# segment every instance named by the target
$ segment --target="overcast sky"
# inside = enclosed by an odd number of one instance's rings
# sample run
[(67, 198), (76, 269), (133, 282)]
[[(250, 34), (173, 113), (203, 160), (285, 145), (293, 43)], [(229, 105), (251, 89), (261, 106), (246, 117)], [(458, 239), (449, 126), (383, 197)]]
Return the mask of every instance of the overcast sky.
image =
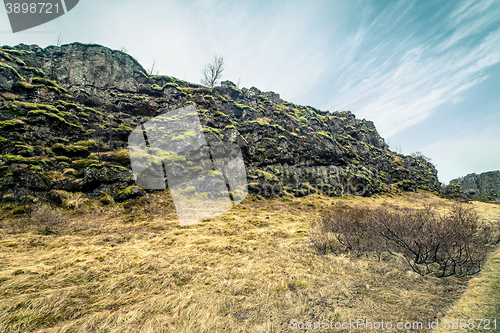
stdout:
[(102, 44), (114, 49), (126, 48), (145, 68), (150, 68), (154, 58), (161, 73), (199, 84), (202, 67), (217, 54), (221, 54), (226, 62), (225, 78), (246, 87), (254, 86), (264, 91), (276, 91), (284, 99), (297, 104), (310, 105), (323, 110), (350, 110), (358, 117), (374, 121), (378, 130), (394, 150), (399, 147), (405, 155), (419, 150), (437, 164), (439, 180), (446, 183), (451, 179), (468, 174), (500, 169), (500, 1), (492, 0), (470, 1), (363, 1), (350, 0), (280, 1), (248, 1), (80, 0), (79, 4), (65, 15), (45, 24), (20, 33), (12, 34), (5, 9), (0, 11), (0, 45), (35, 44), (44, 47), (56, 43), (59, 33), (64, 43), (78, 42)]

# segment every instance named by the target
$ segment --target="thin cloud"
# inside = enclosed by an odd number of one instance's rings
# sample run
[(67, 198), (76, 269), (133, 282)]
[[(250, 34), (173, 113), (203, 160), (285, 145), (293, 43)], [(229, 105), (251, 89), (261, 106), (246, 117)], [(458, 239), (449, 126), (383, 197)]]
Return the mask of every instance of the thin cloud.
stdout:
[(441, 104), (449, 102), (454, 103), (459, 102), (463, 93), (486, 79), (488, 68), (500, 62), (500, 29), (488, 31), (498, 19), (500, 9), (492, 6), (492, 2), (486, 2), (479, 5), (465, 4), (448, 14), (434, 30), (440, 31), (439, 38), (433, 35), (431, 30), (419, 36), (415, 35), (405, 36), (407, 30), (411, 30), (411, 24), (403, 25), (400, 33), (391, 33), (388, 38), (373, 46), (369, 47), (381, 32), (386, 30), (385, 22), (396, 15), (401, 23), (408, 17), (408, 22), (416, 22), (407, 9), (396, 11), (392, 8), (381, 12), (375, 20), (365, 24), (371, 28), (364, 33), (357, 33), (350, 40), (344, 41), (346, 45), (356, 45), (356, 54), (349, 54), (350, 62), (345, 64), (337, 78), (336, 87), (340, 87), (338, 92), (326, 106), (327, 109), (340, 110), (346, 109), (353, 110), (359, 116), (374, 120), (380, 132), (386, 137), (390, 137), (413, 125), (426, 120)]

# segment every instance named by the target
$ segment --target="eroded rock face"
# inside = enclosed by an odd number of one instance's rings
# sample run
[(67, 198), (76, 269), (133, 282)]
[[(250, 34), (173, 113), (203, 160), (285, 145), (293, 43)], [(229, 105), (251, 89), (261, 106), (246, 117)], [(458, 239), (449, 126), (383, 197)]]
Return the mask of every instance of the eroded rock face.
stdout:
[(86, 44), (74, 43), (59, 47), (51, 46), (43, 49), (36, 46), (20, 45), (15, 49), (26, 53), (21, 55), (22, 60), (29, 66), (41, 69), (52, 79), (67, 88), (92, 87), (100, 89), (117, 89), (126, 92), (137, 92), (140, 84), (144, 82), (147, 78), (141, 65), (134, 59), (125, 53), (93, 44)]
[(500, 199), (500, 171), (491, 171), (479, 174), (472, 173), (467, 175), (467, 176), (451, 180), (450, 183), (451, 185), (459, 185), (464, 194), (471, 198), (486, 200), (496, 200)]
[[(289, 193), (299, 196), (320, 192), (329, 195), (349, 194), (366, 195), (387, 191), (393, 185), (403, 190), (425, 189), (438, 191), (440, 187), (435, 167), (423, 159), (405, 156), (391, 152), (371, 121), (356, 118), (351, 112), (328, 112), (283, 101), (275, 92), (263, 92), (254, 87), (238, 89), (231, 81), (224, 81), (220, 87), (210, 89), (167, 76), (148, 76), (140, 64), (127, 54), (101, 46), (75, 43), (58, 47), (18, 46), (0, 48), (0, 183), (3, 194), (16, 199), (29, 188), (40, 197), (50, 199), (49, 191), (85, 192), (87, 196), (98, 199), (104, 193), (112, 193), (118, 201), (143, 194), (141, 189), (127, 190), (135, 185), (131, 172), (126, 139), (134, 128), (163, 113), (191, 104), (195, 106), (208, 142), (231, 142), (240, 146), (243, 153), (251, 193), (267, 196)], [(170, 161), (182, 172), (196, 169), (197, 165), (188, 165), (179, 159)]]

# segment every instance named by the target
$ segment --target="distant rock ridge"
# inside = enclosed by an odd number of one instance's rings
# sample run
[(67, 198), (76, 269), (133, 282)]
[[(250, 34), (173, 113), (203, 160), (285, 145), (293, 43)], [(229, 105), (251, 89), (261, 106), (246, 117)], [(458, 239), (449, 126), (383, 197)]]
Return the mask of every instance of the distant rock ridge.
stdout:
[[(329, 112), (284, 101), (275, 92), (263, 92), (254, 87), (238, 89), (234, 83), (227, 81), (212, 89), (164, 75), (149, 76), (138, 62), (128, 54), (95, 44), (74, 43), (58, 47), (41, 48), (35, 45), (3, 46), (0, 50), (0, 181), (3, 200), (20, 200), (28, 192), (39, 198), (60, 201), (62, 197), (81, 192), (90, 198), (99, 199), (106, 193), (119, 201), (142, 195), (144, 191), (135, 185), (127, 147), (127, 138), (133, 129), (159, 114), (191, 104), (195, 105), (207, 140), (232, 142), (240, 146), (246, 166), (250, 194), (268, 196), (287, 194), (299, 196), (319, 192), (329, 195), (355, 194), (367, 196), (396, 189), (407, 190), (425, 189), (438, 192), (440, 187), (435, 166), (420, 157), (405, 156), (391, 151), (371, 121), (356, 118), (350, 111)], [(180, 159), (174, 164), (181, 169), (196, 167), (184, 164)]]
[(471, 198), (482, 199), (486, 201), (493, 200), (500, 200), (500, 170), (485, 172), (480, 174), (472, 173), (460, 178), (454, 179), (450, 181), (450, 185), (456, 185), (460, 187), (464, 194)]

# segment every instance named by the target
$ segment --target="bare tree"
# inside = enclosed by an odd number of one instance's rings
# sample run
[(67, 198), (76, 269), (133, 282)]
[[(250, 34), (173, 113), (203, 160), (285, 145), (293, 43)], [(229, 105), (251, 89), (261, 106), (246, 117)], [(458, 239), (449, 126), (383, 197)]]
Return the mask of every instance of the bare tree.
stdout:
[(218, 83), (222, 77), (222, 74), (224, 70), (224, 61), (223, 57), (219, 55), (215, 55), (213, 61), (210, 63), (206, 64), (205, 68), (202, 71), (203, 77), (200, 82), (205, 86), (212, 88)]
[(147, 70), (148, 75), (152, 76), (153, 75), (157, 75), (159, 74), (159, 70), (156, 67), (157, 62), (154, 58), (153, 61), (151, 69)]
[(62, 34), (60, 33), (57, 38), (56, 43), (56, 44), (59, 48), (62, 44), (63, 39), (62, 38)]

